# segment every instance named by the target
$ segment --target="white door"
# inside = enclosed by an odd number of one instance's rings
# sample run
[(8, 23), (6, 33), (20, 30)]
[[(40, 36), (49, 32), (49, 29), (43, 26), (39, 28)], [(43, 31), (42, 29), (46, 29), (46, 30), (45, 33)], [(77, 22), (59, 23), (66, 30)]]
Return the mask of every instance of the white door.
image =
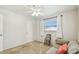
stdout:
[(26, 25), (26, 36), (27, 42), (29, 42), (33, 41), (32, 32), (32, 20), (27, 20)]
[(0, 15), (0, 51), (4, 50), (3, 49), (3, 17), (4, 16)]

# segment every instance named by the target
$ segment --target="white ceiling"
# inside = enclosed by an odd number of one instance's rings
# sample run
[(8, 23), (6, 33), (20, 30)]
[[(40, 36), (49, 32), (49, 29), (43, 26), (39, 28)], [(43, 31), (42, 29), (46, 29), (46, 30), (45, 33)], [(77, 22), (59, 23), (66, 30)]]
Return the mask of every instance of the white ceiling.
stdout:
[(52, 5), (48, 6), (44, 6), (45, 10), (45, 12), (44, 10), (45, 15), (49, 15), (54, 14), (58, 12), (62, 12), (70, 10), (77, 8), (76, 7), (72, 5)]
[[(44, 9), (43, 10), (44, 15), (49, 15), (53, 14), (57, 12), (61, 12), (73, 9), (77, 8), (76, 7), (75, 5), (42, 5), (40, 6)], [(21, 5), (0, 5), (0, 8), (8, 9), (8, 10), (18, 13), (26, 14), (24, 13), (28, 14), (26, 13), (31, 9), (27, 8), (30, 6), (26, 5), (27, 6)], [(25, 7), (26, 7), (26, 8), (25, 9)]]

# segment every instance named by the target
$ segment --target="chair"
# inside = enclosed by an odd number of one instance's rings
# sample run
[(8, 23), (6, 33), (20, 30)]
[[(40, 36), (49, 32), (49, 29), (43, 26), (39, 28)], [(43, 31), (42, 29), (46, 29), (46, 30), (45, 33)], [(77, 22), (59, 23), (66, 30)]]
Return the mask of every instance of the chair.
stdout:
[(51, 43), (51, 34), (46, 34), (45, 41), (44, 39), (44, 44), (49, 45), (50, 47)]

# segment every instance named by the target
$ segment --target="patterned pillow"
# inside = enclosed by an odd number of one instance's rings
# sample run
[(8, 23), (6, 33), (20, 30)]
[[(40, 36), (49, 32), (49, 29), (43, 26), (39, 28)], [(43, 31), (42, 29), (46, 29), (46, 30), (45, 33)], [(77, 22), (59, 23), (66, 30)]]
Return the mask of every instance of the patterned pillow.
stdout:
[(75, 41), (70, 41), (68, 45), (68, 53), (71, 54), (79, 52), (79, 47), (78, 49), (79, 46), (77, 42)]

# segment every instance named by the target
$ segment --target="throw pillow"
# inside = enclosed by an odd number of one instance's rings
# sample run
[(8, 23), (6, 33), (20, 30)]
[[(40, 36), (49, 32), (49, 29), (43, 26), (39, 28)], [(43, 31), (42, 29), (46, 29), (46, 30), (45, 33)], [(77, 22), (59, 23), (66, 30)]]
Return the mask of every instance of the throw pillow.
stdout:
[(68, 45), (67, 44), (63, 44), (62, 47), (61, 45), (57, 51), (58, 54), (65, 54), (66, 53), (68, 49)]
[(77, 42), (73, 40), (74, 41), (70, 41), (68, 45), (68, 52), (69, 54), (73, 54), (77, 52), (79, 52), (79, 46)]

